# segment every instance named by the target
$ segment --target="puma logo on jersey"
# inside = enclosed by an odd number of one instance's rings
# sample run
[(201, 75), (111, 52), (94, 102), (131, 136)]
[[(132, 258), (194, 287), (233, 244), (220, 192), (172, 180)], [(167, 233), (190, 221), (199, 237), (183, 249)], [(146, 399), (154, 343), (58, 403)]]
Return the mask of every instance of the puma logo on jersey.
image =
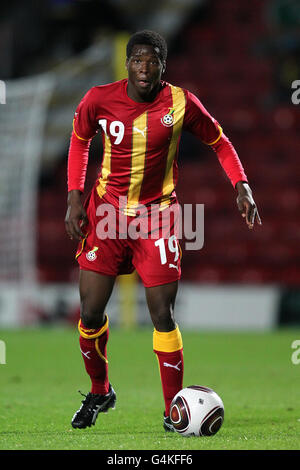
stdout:
[(179, 365), (181, 364), (181, 360), (175, 365), (170, 364), (166, 362), (165, 362), (162, 364), (166, 367), (170, 367), (175, 369), (179, 371), (180, 371)]
[(139, 128), (135, 127), (133, 127), (133, 131), (135, 131), (139, 133), (145, 138), (146, 138), (145, 132), (147, 131), (147, 127), (144, 128), (144, 130), (140, 130)]
[(169, 268), (175, 268), (178, 272), (179, 270), (178, 266), (170, 263), (169, 266)]

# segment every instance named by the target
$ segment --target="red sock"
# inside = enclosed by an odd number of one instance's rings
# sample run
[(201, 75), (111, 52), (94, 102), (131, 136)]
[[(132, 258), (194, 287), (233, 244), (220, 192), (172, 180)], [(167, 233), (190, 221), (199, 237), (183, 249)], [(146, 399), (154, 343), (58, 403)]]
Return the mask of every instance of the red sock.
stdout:
[(183, 387), (183, 378), (184, 366), (182, 341), (180, 332), (177, 325), (177, 328), (170, 332), (160, 332), (154, 329), (153, 340), (153, 347), (158, 359), (159, 365), (162, 388), (165, 405), (165, 415), (169, 415), (171, 401), (179, 390), (180, 391)]
[(108, 316), (104, 325), (98, 329), (86, 329), (80, 320), (78, 327), (80, 334), (79, 341), (80, 347), (86, 370), (91, 380), (91, 393), (98, 394), (107, 394), (109, 389), (107, 352), (106, 347), (109, 335), (108, 320)]
[(168, 416), (170, 409), (170, 405), (176, 393), (182, 389), (183, 379), (183, 349), (172, 353), (167, 353), (155, 351), (157, 355), (159, 363), (161, 380), (162, 387), (165, 404), (165, 415)]

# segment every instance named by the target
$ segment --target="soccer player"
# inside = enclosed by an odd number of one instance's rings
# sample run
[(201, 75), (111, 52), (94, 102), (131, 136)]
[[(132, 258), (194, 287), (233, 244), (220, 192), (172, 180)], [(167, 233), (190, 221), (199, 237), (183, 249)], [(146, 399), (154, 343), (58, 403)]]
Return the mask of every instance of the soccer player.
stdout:
[[(76, 257), (80, 268), (79, 288), (81, 303), (81, 313), (78, 327), (80, 348), (87, 373), (91, 380), (91, 390), (86, 396), (72, 420), (73, 428), (84, 428), (94, 424), (99, 413), (115, 407), (116, 394), (108, 378), (107, 344), (109, 335), (109, 317), (105, 310), (117, 276), (137, 270), (145, 288), (146, 299), (153, 326), (153, 349), (158, 359), (164, 402), (163, 426), (166, 431), (174, 431), (169, 416), (170, 404), (175, 394), (182, 388), (184, 367), (182, 335), (173, 315), (178, 283), (181, 274), (179, 241), (176, 236), (176, 209), (178, 205), (175, 189), (178, 175), (177, 166), (177, 153), (180, 136), (183, 129), (191, 132), (214, 150), (221, 164), (237, 193), (237, 205), (249, 228), (253, 228), (255, 222), (261, 222), (243, 167), (234, 148), (218, 123), (191, 92), (163, 81), (162, 76), (166, 68), (167, 44), (158, 33), (146, 30), (133, 34), (128, 42), (126, 64), (128, 79), (92, 88), (86, 93), (75, 112), (68, 159), (68, 206), (65, 220), (66, 230), (70, 238), (79, 241)], [(101, 168), (92, 190), (84, 204), (81, 199), (84, 188), (90, 142), (97, 132), (101, 132), (103, 141), (103, 158)], [(128, 228), (135, 220), (140, 207), (144, 207), (144, 216), (150, 214), (152, 205), (158, 207), (155, 221), (156, 239), (150, 236), (146, 229), (142, 236), (131, 236)], [(159, 237), (164, 224), (163, 214), (172, 209), (168, 235)], [(115, 230), (108, 230), (105, 237), (105, 224), (109, 224)]]

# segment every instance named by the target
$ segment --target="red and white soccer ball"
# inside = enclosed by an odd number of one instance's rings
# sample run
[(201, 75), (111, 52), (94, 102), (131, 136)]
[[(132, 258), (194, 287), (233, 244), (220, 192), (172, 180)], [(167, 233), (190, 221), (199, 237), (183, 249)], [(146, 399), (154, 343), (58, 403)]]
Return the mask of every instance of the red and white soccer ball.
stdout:
[(222, 400), (214, 390), (206, 387), (196, 385), (192, 385), (182, 389), (176, 394), (172, 401), (170, 409), (170, 418), (176, 432), (184, 436), (211, 436), (217, 433), (222, 425), (224, 420), (224, 406)]

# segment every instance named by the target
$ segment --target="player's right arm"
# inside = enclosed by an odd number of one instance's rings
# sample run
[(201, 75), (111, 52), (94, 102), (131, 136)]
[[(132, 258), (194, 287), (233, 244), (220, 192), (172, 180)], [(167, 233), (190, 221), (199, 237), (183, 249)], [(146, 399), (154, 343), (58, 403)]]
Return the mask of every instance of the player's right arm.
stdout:
[(67, 207), (67, 212), (65, 218), (65, 223), (66, 231), (72, 241), (74, 239), (79, 241), (81, 239), (85, 236), (82, 231), (82, 227), (87, 224), (88, 220), (87, 215), (82, 203), (81, 198), (82, 193), (78, 190), (72, 190), (68, 192)]
[(95, 107), (92, 95), (93, 88), (83, 98), (76, 110), (73, 122), (73, 129), (70, 141), (68, 156), (68, 188), (67, 211), (65, 218), (65, 225), (67, 233), (71, 239), (79, 240), (85, 236), (81, 228), (88, 222), (87, 215), (82, 203), (82, 194), (84, 190), (85, 181), (88, 162), (90, 144), (93, 137), (97, 131), (97, 126), (95, 116)]

